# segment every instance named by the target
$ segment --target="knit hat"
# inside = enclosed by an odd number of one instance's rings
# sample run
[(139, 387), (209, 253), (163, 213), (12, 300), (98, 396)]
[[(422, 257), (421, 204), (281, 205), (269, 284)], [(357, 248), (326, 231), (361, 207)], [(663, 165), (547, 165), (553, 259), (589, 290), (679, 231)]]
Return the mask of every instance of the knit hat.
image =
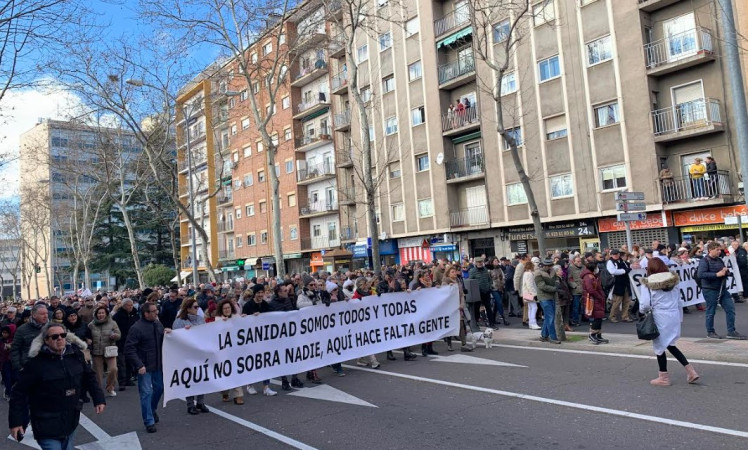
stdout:
[(343, 284), (343, 289), (347, 289), (350, 286), (354, 286), (354, 284), (355, 284), (353, 280), (347, 279)]
[(305, 287), (311, 282), (315, 279), (308, 274), (304, 273), (301, 278), (303, 288), (304, 287)]
[(335, 283), (328, 281), (325, 286), (325, 290), (329, 293), (332, 293), (333, 290), (338, 289), (338, 285)]

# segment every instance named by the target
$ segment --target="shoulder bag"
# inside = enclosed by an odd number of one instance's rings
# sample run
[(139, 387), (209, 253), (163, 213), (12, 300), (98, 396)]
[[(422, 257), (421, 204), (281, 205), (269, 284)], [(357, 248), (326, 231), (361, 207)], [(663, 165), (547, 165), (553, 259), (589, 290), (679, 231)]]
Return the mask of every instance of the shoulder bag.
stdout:
[(106, 358), (117, 357), (118, 355), (118, 347), (116, 346), (106, 346), (104, 350), (104, 357)]
[[(657, 338), (660, 334), (653, 317), (654, 304), (652, 304), (652, 308), (638, 321), (636, 326), (638, 338), (642, 340), (653, 340)], [(651, 295), (651, 290), (648, 289), (650, 294), (650, 302), (652, 298)]]

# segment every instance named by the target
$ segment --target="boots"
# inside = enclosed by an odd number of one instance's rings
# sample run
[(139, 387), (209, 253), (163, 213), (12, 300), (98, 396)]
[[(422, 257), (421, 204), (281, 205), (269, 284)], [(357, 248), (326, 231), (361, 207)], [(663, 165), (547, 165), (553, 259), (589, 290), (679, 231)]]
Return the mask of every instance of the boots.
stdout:
[(417, 355), (415, 353), (411, 352), (410, 348), (405, 348), (404, 351), (404, 360), (407, 361), (411, 361), (416, 359), (417, 357)]
[(691, 364), (689, 364), (683, 367), (685, 368), (687, 375), (687, 380), (689, 384), (693, 384), (697, 382), (698, 381), (700, 377), (699, 376)]
[(609, 343), (609, 340), (602, 337), (601, 332), (596, 333), (596, 337), (599, 343), (601, 344), (605, 344)]
[(394, 355), (392, 351), (387, 351), (387, 360), (389, 360), (393, 361), (397, 359)]
[(434, 351), (433, 348), (433, 343), (428, 343), (427, 346), (427, 354), (430, 355), (438, 355), (438, 352)]
[(670, 379), (668, 372), (658, 372), (658, 378), (651, 380), (650, 383), (651, 384), (655, 386), (671, 386)]

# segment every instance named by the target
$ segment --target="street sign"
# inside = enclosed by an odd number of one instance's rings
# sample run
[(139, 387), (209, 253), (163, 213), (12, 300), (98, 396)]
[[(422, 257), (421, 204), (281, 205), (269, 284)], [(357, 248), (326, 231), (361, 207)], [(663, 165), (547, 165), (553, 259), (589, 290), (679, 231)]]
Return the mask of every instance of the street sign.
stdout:
[(619, 213), (618, 216), (618, 221), (645, 221), (647, 217), (647, 213)]
[(645, 198), (643, 192), (633, 192), (619, 191), (621, 192), (616, 192), (615, 196), (615, 200), (626, 201), (633, 201), (631, 200), (643, 201)]
[(646, 210), (646, 203), (635, 203), (624, 201), (616, 201), (616, 211), (642, 211)]

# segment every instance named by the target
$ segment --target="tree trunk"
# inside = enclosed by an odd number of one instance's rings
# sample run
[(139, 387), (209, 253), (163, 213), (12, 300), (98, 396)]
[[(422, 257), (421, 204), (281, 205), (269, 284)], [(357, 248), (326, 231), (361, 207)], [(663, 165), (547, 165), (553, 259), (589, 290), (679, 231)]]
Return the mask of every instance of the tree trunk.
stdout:
[(145, 289), (145, 285), (142, 268), (140, 262), (137, 246), (136, 236), (127, 209), (127, 205), (117, 204), (122, 213), (123, 218), (128, 234), (135, 272), (137, 277), (138, 283), (140, 290)]
[(280, 279), (285, 278), (286, 272), (282, 252), (281, 229), (280, 199), (279, 188), (280, 184), (275, 169), (275, 159), (276, 147), (271, 144), (268, 149), (266, 156), (268, 168), (270, 175), (270, 181), (272, 196), (272, 206), (273, 232), (273, 253), (276, 265), (276, 277)]
[(84, 259), (83, 261), (84, 273), (84, 288), (87, 289), (91, 290), (91, 286), (90, 273), (88, 265), (88, 259)]

